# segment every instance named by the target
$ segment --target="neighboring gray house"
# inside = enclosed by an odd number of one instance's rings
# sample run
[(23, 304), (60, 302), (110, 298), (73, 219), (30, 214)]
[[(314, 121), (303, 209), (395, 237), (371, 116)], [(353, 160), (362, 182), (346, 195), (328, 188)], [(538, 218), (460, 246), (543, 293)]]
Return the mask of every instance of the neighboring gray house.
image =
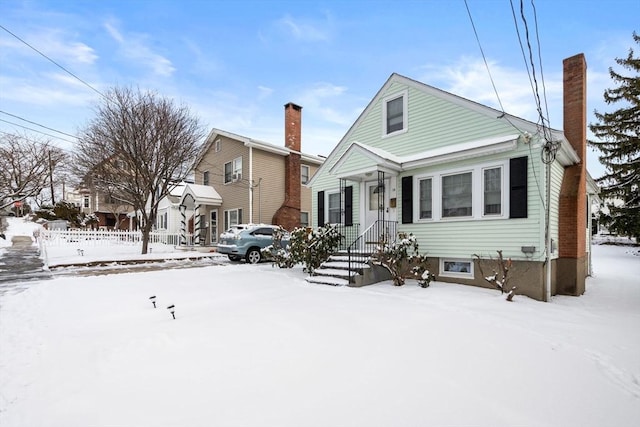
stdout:
[[(582, 295), (589, 268), (589, 195), (597, 192), (586, 170), (586, 62), (581, 54), (564, 60), (564, 131), (549, 130), (546, 140), (539, 125), (393, 73), (328, 157), (309, 184), (313, 190), (314, 226), (338, 222), (350, 242), (363, 235), (360, 241), (394, 240), (397, 232), (413, 233), (418, 239), (420, 251), (428, 256), (437, 280), (489, 287), (480, 273), (475, 255), (483, 258), (496, 257), (497, 249), (513, 260), (512, 279), (519, 293), (544, 301), (551, 293)], [(545, 249), (550, 241), (551, 270), (547, 276)], [(550, 239), (546, 237), (547, 204), (550, 218)]]

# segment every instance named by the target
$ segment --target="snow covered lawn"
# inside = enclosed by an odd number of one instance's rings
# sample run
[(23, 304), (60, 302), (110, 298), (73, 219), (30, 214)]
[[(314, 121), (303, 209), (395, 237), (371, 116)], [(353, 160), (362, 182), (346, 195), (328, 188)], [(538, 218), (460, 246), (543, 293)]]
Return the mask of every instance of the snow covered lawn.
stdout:
[[(387, 282), (358, 289), (307, 284), (300, 269), (282, 270), (267, 265), (230, 264), (198, 268), (88, 277), (61, 277), (32, 284), (27, 291), (0, 297), (0, 423), (3, 427), (138, 426), (463, 426), (640, 426), (640, 258), (635, 247), (597, 246), (594, 251), (595, 277), (588, 280), (584, 297), (554, 297), (550, 304), (518, 296), (509, 304), (495, 291), (437, 282), (425, 290), (412, 281), (400, 288)], [(154, 309), (148, 297), (156, 294), (159, 307)], [(165, 307), (175, 304), (176, 321)]]

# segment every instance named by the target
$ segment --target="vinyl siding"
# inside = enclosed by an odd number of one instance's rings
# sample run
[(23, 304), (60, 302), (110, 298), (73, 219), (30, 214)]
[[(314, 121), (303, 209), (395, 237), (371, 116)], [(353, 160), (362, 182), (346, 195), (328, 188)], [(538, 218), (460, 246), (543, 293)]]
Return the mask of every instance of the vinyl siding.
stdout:
[[(249, 150), (242, 142), (219, 135), (217, 138), (221, 140), (220, 152), (214, 152), (213, 147), (207, 152), (199, 164), (196, 169), (195, 178), (196, 184), (203, 184), (203, 171), (209, 171), (209, 185), (214, 187), (223, 200), (222, 204), (219, 208), (219, 221), (223, 220), (225, 210), (236, 209), (243, 209), (243, 220), (245, 223), (248, 219), (249, 207), (249, 189), (248, 185), (249, 169)], [(238, 157), (242, 157), (242, 181), (224, 184), (224, 164)]]
[[(313, 192), (337, 190), (339, 184), (337, 177), (328, 175), (328, 171), (349, 147), (351, 143), (356, 142), (382, 149), (394, 155), (405, 156), (437, 148), (495, 137), (521, 133), (505, 120), (498, 118), (498, 111), (494, 118), (479, 111), (482, 107), (464, 100), (451, 101), (424, 91), (413, 85), (392, 81), (387, 90), (380, 92), (359, 120), (328, 158), (314, 182)], [(522, 219), (492, 219), (444, 220), (417, 223), (397, 225), (400, 231), (410, 232), (417, 236), (421, 252), (434, 257), (470, 258), (475, 254), (482, 256), (495, 256), (497, 250), (502, 250), (505, 257), (517, 259), (540, 260), (544, 258), (544, 223), (542, 199), (544, 194), (544, 171), (541, 167), (539, 143), (535, 139), (526, 145), (520, 137), (515, 150), (403, 172), (398, 178), (396, 187), (397, 207), (397, 219), (402, 218), (401, 193), (400, 181), (403, 176), (411, 176), (457, 170), (495, 162), (506, 162), (503, 193), (508, 200), (508, 158), (528, 156), (527, 181), (528, 216)], [(384, 98), (404, 91), (408, 94), (407, 131), (401, 134), (383, 137), (383, 113), (382, 103)], [(341, 172), (359, 170), (371, 161), (367, 158), (354, 156), (344, 162)], [(360, 222), (360, 186), (354, 182), (354, 222)], [(526, 258), (521, 251), (521, 246), (536, 246), (533, 258)], [(312, 199), (314, 212), (317, 208), (317, 198)], [(475, 181), (482, 176), (474, 176)]]
[[(312, 189), (306, 186), (307, 185), (302, 185), (301, 190), (301, 212), (309, 212), (309, 220), (311, 224), (315, 215), (315, 211), (313, 211), (312, 194), (313, 196)], [(303, 165), (309, 166), (309, 177), (311, 178), (318, 171), (318, 166), (306, 163), (302, 160), (301, 163)]]
[(271, 223), (273, 216), (283, 203), (285, 194), (285, 157), (274, 153), (253, 149), (253, 179), (254, 183), (260, 182), (260, 187), (254, 190), (254, 195), (253, 222)]
[[(517, 219), (502, 218), (464, 219), (443, 219), (417, 223), (414, 215), (414, 224), (398, 224), (399, 230), (413, 233), (417, 237), (421, 252), (436, 257), (470, 258), (474, 253), (484, 257), (495, 256), (497, 250), (502, 250), (504, 256), (516, 259), (526, 259), (521, 250), (521, 246), (536, 246), (536, 251), (530, 260), (539, 260), (544, 258), (544, 220), (540, 195), (544, 195), (544, 187), (542, 187), (542, 193), (538, 192), (536, 182), (544, 185), (544, 176), (539, 168), (539, 152), (535, 149), (530, 150), (525, 146), (511, 152), (442, 165), (406, 172), (401, 176), (432, 175), (439, 177), (442, 172), (470, 170), (479, 164), (490, 166), (510, 158), (528, 156), (527, 182), (528, 190), (527, 195), (528, 213), (527, 218)], [(502, 208), (508, 218), (508, 200), (509, 194), (508, 164), (503, 170), (505, 177), (503, 191), (505, 203)], [(476, 167), (473, 180), (483, 179)], [(402, 214), (402, 206), (398, 205), (398, 219)], [(483, 196), (476, 191), (473, 195), (474, 199)], [(414, 198), (414, 205), (419, 201)], [(432, 185), (440, 185), (438, 181)], [(477, 202), (473, 207), (480, 206)], [(474, 215), (480, 214), (474, 211)]]

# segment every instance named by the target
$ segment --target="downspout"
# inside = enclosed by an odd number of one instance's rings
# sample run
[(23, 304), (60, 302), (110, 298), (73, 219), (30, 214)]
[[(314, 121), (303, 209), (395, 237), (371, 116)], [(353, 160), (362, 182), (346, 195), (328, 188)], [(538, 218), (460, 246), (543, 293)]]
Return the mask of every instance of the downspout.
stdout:
[(249, 190), (249, 223), (254, 223), (253, 214), (253, 158), (252, 153), (253, 155), (253, 149), (252, 145), (249, 145), (249, 186), (248, 184)]
[(551, 230), (550, 226), (551, 210), (551, 167), (552, 163), (547, 161), (546, 168), (546, 210), (545, 214), (546, 240), (546, 248), (545, 261), (546, 267), (545, 290), (545, 295), (544, 302), (551, 302), (551, 265), (552, 245)]

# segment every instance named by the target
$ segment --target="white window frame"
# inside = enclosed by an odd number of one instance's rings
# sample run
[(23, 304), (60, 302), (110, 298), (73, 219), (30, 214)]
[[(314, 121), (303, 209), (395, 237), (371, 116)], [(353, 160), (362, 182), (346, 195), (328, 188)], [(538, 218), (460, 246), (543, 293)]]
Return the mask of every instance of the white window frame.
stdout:
[[(236, 182), (233, 180), (233, 176), (236, 175), (236, 181), (242, 179), (242, 157), (240, 156), (224, 164), (224, 185)], [(227, 165), (231, 165), (231, 173), (227, 175)]]
[[(224, 230), (228, 230), (231, 226), (235, 225), (242, 224), (242, 209), (240, 208), (237, 208), (233, 209), (229, 209), (224, 211)], [(236, 222), (232, 223), (231, 222), (231, 215), (232, 211), (236, 213)]]
[(331, 222), (330, 215), (330, 205), (331, 195), (338, 195), (339, 205), (338, 203), (339, 218), (337, 223), (342, 223), (342, 210), (340, 197), (340, 193), (339, 189), (334, 191), (327, 191), (326, 194), (325, 209), (325, 213), (326, 223), (330, 223), (333, 224), (337, 222)]
[[(440, 191), (440, 217), (443, 219), (469, 219), (474, 217), (474, 212), (476, 212), (476, 209), (474, 209), (474, 175), (473, 170), (468, 170), (464, 171), (447, 174), (442, 174), (439, 181)], [(452, 215), (448, 216), (444, 216), (444, 205), (443, 201), (444, 193), (444, 182), (445, 178), (449, 178), (454, 176), (458, 176), (461, 175), (470, 175), (471, 198), (470, 203), (471, 214), (462, 216), (463, 215), (457, 216)]]
[(203, 185), (207, 186), (210, 185), (210, 175), (209, 171), (204, 171), (203, 174)]
[[(382, 136), (383, 138), (397, 135), (405, 133), (408, 131), (408, 91), (407, 90), (385, 97), (382, 101)], [(403, 103), (402, 101), (403, 109), (403, 119), (402, 117), (403, 128), (399, 130), (387, 133), (387, 107), (388, 103), (402, 97)]]
[[(434, 222), (445, 222), (508, 219), (509, 205), (508, 189), (509, 163), (509, 159), (492, 162), (488, 162), (468, 167), (444, 170), (435, 172), (423, 173), (415, 173), (413, 180), (413, 223)], [(472, 172), (472, 216), (468, 216), (442, 217), (442, 177), (460, 174)], [(484, 215), (484, 170), (501, 168), (501, 213)], [(420, 219), (420, 201), (419, 186), (420, 180), (432, 178), (432, 219)]]
[[(309, 182), (310, 174), (310, 167), (307, 165), (301, 165), (301, 184), (306, 184)], [(306, 174), (302, 172), (305, 170), (306, 170)]]
[[(301, 211), (300, 214), (301, 214), (300, 223), (301, 227), (306, 227), (311, 226), (310, 221), (310, 215), (308, 211)], [(306, 223), (304, 222), (302, 218), (305, 214), (306, 216)]]
[(214, 152), (220, 152), (221, 148), (221, 141), (220, 139), (216, 139), (214, 142)]
[[(474, 263), (472, 259), (453, 258), (440, 258), (439, 267), (440, 272), (440, 276), (447, 277), (469, 279), (474, 279), (475, 273), (474, 275), (475, 270)], [(462, 272), (450, 271), (444, 270), (448, 263), (462, 263), (469, 264), (469, 272)]]
[[(500, 217), (504, 216), (505, 187), (504, 170), (503, 165), (496, 165), (498, 166), (483, 167), (481, 171), (482, 191), (481, 189), (482, 201), (481, 200), (482, 215), (484, 217)], [(490, 170), (498, 169), (500, 172), (500, 213), (486, 213), (485, 192), (485, 172), (489, 171)]]
[[(433, 175), (427, 175), (425, 176), (420, 176), (416, 178), (416, 183), (414, 193), (414, 200), (416, 200), (414, 211), (414, 218), (416, 218), (416, 222), (429, 222), (433, 221), (436, 216), (436, 203), (434, 195), (435, 193), (435, 179)], [(421, 218), (420, 193), (420, 186), (421, 182), (427, 180), (431, 180), (431, 218)]]
[(90, 196), (83, 196), (83, 208), (90, 208)]

